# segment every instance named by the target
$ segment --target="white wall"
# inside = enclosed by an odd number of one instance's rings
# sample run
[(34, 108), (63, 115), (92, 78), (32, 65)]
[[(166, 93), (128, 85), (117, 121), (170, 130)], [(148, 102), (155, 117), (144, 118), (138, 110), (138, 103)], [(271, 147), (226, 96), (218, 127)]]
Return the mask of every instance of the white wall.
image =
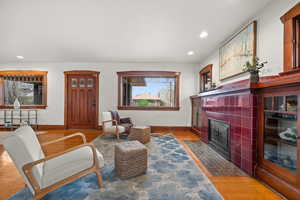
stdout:
[(172, 71), (181, 72), (180, 99), (180, 111), (120, 111), (120, 115), (126, 117), (131, 117), (137, 125), (177, 126), (190, 126), (191, 122), (191, 107), (189, 97), (195, 93), (195, 78), (194, 71), (195, 65), (183, 64), (165, 64), (119, 63), (86, 63), (82, 64), (70, 63), (50, 63), (28, 64), (21, 64), (0, 65), (0, 70), (43, 70), (48, 71), (48, 105), (47, 109), (40, 112), (39, 119), (40, 117), (39, 123), (45, 125), (64, 125), (64, 71), (75, 70), (92, 70), (100, 72), (100, 114), (99, 112), (101, 121), (101, 112), (113, 109), (117, 109), (117, 102), (118, 98), (117, 89), (117, 76), (116, 72), (121, 71), (132, 71), (136, 70), (145, 71)]
[[(267, 66), (263, 70), (260, 75), (262, 76), (275, 75), (283, 71), (283, 25), (280, 20), (280, 17), (300, 1), (298, 0), (274, 0), (263, 9), (254, 17), (248, 20), (245, 24), (256, 19), (258, 23), (257, 36), (258, 36), (257, 47), (257, 55), (260, 59), (264, 61), (268, 61)], [(250, 76), (248, 74), (244, 74), (230, 78), (221, 82), (219, 79), (219, 48), (223, 43), (213, 52), (201, 63), (201, 67), (204, 67), (209, 64), (213, 64), (213, 81), (218, 85), (220, 85), (244, 79), (248, 78)], [(199, 67), (195, 70), (199, 73)], [(197, 84), (198, 89), (200, 84)], [(199, 76), (197, 78), (199, 81)]]

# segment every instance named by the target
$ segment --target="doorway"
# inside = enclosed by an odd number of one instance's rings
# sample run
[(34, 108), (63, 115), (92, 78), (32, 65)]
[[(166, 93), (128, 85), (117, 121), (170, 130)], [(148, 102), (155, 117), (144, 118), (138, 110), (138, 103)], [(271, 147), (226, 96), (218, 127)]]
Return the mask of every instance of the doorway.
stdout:
[(68, 71), (64, 72), (65, 76), (65, 129), (94, 129), (98, 128), (98, 123), (99, 101), (99, 72), (91, 71)]

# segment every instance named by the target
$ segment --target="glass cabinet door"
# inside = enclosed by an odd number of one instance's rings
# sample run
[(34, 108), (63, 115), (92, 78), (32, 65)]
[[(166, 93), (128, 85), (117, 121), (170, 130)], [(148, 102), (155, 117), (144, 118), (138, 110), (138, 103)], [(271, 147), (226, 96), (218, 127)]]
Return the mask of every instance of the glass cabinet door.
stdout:
[(284, 169), (293, 174), (298, 174), (299, 170), (298, 159), (298, 147), (297, 143), (298, 131), (297, 123), (298, 117), (297, 111), (298, 101), (298, 96), (295, 95), (291, 96), (280, 96), (264, 97), (264, 111), (263, 115), (264, 121), (263, 134), (263, 159), (270, 162), (275, 165), (279, 167)]

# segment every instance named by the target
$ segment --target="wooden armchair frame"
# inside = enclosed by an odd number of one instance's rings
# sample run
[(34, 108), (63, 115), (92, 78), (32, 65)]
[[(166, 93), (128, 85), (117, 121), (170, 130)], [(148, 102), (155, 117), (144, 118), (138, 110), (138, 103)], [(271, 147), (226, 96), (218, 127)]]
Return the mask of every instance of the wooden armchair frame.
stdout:
[[(117, 135), (117, 139), (119, 140), (119, 136), (120, 132), (119, 134), (118, 124), (117, 120), (104, 120), (106, 121), (102, 121), (102, 127), (104, 128), (105, 123), (107, 123), (111, 122), (116, 124), (113, 126), (116, 126), (116, 129), (115, 134)], [(106, 133), (104, 132), (103, 132), (104, 134)]]
[[(34, 200), (38, 200), (40, 199), (50, 192), (55, 190), (86, 175), (91, 173), (95, 173), (97, 177), (99, 186), (104, 187), (102, 178), (99, 165), (99, 161), (97, 155), (96, 149), (94, 145), (89, 143), (86, 143), (86, 139), (83, 133), (76, 133), (71, 135), (67, 136), (48, 142), (42, 144), (40, 145), (44, 146), (68, 139), (74, 137), (82, 137), (83, 143), (83, 144), (69, 149), (62, 152), (51, 155), (44, 158), (24, 165), (23, 167), (23, 171), (28, 180), (32, 186), (35, 193), (33, 199)], [(51, 185), (44, 188), (40, 188), (39, 184), (37, 182), (32, 173), (32, 168), (37, 165), (69, 152), (76, 150), (83, 147), (90, 147), (93, 153), (93, 163), (91, 167), (69, 177), (56, 183)]]

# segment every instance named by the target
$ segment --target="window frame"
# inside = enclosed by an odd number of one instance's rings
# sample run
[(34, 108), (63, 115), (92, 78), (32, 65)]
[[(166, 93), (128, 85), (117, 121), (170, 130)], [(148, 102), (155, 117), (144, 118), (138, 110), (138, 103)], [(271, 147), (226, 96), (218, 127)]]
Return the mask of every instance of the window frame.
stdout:
[(48, 81), (47, 77), (48, 73), (47, 71), (29, 70), (9, 70), (5, 71), (0, 71), (0, 109), (12, 109), (14, 108), (13, 105), (5, 105), (4, 102), (4, 81), (2, 77), (5, 76), (43, 76), (43, 83), (42, 81), (43, 87), (43, 94), (42, 99), (43, 103), (40, 105), (21, 105), (21, 109), (46, 109), (48, 105), (47, 104), (47, 92), (48, 94), (47, 87)]
[[(180, 110), (180, 77), (181, 73), (180, 72), (160, 71), (126, 71), (122, 72), (117, 72), (118, 78), (118, 110), (151, 110), (170, 111), (176, 111)], [(123, 106), (122, 97), (122, 79), (125, 77), (131, 77), (129, 76), (133, 76), (154, 77), (171, 77), (175, 78), (175, 106), (173, 107), (165, 107), (149, 106), (145, 107), (139, 106)]]
[(287, 74), (300, 72), (300, 3), (298, 3), (291, 9), (281, 17), (281, 20), (284, 25), (284, 71), (279, 75), (283, 75)]
[(204, 90), (204, 81), (205, 81), (204, 77), (208, 74), (209, 74), (208, 77), (209, 79), (210, 77), (210, 90), (212, 86), (212, 70), (213, 66), (214, 65), (210, 64), (206, 66), (199, 72), (200, 89), (200, 93), (204, 92), (208, 92)]

